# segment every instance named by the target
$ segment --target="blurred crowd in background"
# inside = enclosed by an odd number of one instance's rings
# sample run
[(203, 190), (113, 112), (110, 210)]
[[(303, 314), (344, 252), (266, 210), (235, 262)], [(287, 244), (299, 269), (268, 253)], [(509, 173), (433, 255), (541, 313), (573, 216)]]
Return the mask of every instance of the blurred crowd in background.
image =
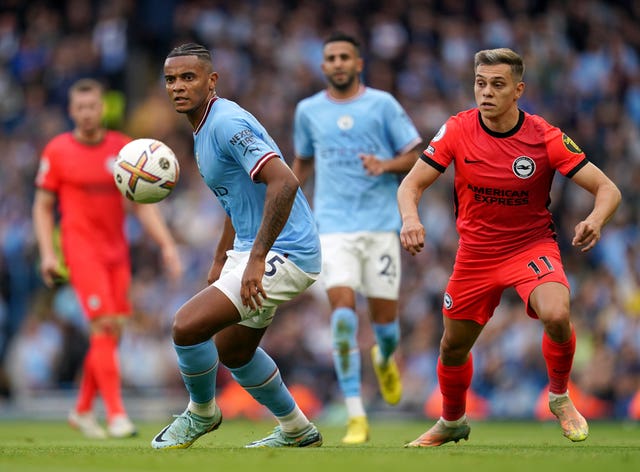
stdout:
[[(0, 8), (0, 387), (3, 402), (53, 389), (73, 389), (86, 343), (86, 325), (72, 292), (66, 284), (49, 291), (40, 280), (30, 212), (39, 153), (50, 138), (71, 128), (66, 113), (67, 89), (78, 77), (96, 77), (108, 85), (106, 123), (135, 137), (153, 137), (167, 142), (179, 157), (183, 175), (173, 195), (160, 204), (180, 244), (187, 273), (181, 283), (170, 285), (163, 275), (157, 254), (133, 217), (128, 223), (134, 269), (132, 297), (136, 309), (119, 348), (126, 392), (184, 396), (170, 339), (172, 317), (177, 308), (206, 283), (206, 275), (222, 226), (223, 210), (201, 181), (192, 156), (192, 134), (185, 118), (175, 113), (164, 91), (162, 72), (163, 59), (173, 46), (192, 40), (212, 48), (215, 69), (219, 72), (218, 94), (245, 106), (265, 125), (291, 163), (293, 110), (298, 101), (325, 87), (320, 68), (323, 40), (332, 30), (341, 30), (361, 38), (365, 60), (364, 83), (393, 93), (413, 119), (427, 143), (448, 116), (473, 106), (473, 54), (480, 48), (510, 47), (525, 57), (527, 87), (520, 106), (563, 129), (620, 187), (624, 201), (596, 249), (585, 255), (570, 246), (574, 226), (591, 210), (592, 197), (558, 174), (554, 182), (551, 203), (567, 273), (572, 286), (572, 316), (579, 337), (571, 385), (590, 406), (580, 408), (587, 417), (638, 418), (629, 408), (640, 387), (640, 27), (640, 2), (576, 0), (176, 0), (34, 1), (2, 0)], [(425, 194), (421, 209), (427, 233), (426, 250), (416, 257), (405, 255), (401, 293), (401, 324), (403, 337), (399, 353), (405, 393), (401, 404), (391, 411), (382, 404), (368, 360), (363, 355), (364, 397), (372, 410), (404, 412), (417, 416), (428, 414), (429, 401), (437, 401), (436, 361), (442, 328), (441, 301), (457, 244), (452, 199), (452, 168)], [(516, 293), (509, 290), (474, 348), (473, 392), (481, 404), (476, 413), (492, 417), (526, 418), (537, 416), (536, 405), (548, 379), (540, 350), (542, 325), (528, 318)], [(332, 362), (328, 304), (320, 284), (281, 308), (264, 340), (264, 348), (275, 358), (288, 384), (306, 388), (319, 402), (319, 410), (329, 409), (339, 401)], [(367, 323), (361, 323), (361, 343), (366, 347), (374, 342)]]

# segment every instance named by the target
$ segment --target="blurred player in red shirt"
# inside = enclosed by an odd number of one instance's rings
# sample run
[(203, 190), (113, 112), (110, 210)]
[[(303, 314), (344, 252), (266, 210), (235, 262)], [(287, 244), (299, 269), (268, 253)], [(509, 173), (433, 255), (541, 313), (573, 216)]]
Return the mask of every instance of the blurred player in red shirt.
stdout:
[(570, 138), (538, 116), (526, 113), (518, 108), (518, 100), (524, 92), (524, 65), (521, 57), (509, 49), (482, 50), (475, 55), (475, 98), (477, 107), (454, 115), (443, 125), (399, 188), (398, 202), (402, 217), (401, 243), (413, 256), (424, 247), (425, 230), (419, 219), (418, 206), (422, 193), (453, 163), (455, 167), (455, 210), (459, 244), (455, 264), (444, 295), (444, 332), (441, 340), (437, 374), (443, 399), (442, 416), (434, 426), (407, 446), (412, 447), (428, 447), (468, 438), (470, 429), (465, 412), (466, 393), (470, 385), (473, 371), (471, 348), (495, 309), (505, 288), (514, 287), (524, 302), (528, 316), (541, 320), (544, 329), (542, 348), (549, 378), (549, 407), (560, 423), (564, 435), (572, 441), (583, 441), (589, 435), (587, 422), (570, 401), (567, 388), (575, 349), (575, 333), (570, 319), (569, 286), (561, 260), (549, 206), (551, 186), (555, 170), (595, 196), (594, 210), (576, 225), (572, 244), (585, 252), (593, 248), (600, 238), (602, 228), (613, 215), (621, 199), (619, 189), (603, 172), (587, 160), (584, 154)]
[[(70, 282), (90, 323), (89, 349), (85, 357), (78, 399), (75, 408), (69, 413), (69, 423), (89, 437), (98, 438), (132, 436), (137, 432), (126, 413), (122, 398), (117, 349), (123, 323), (132, 310), (128, 297), (131, 274), (128, 246), (124, 231), (126, 201), (115, 186), (112, 174), (112, 167), (119, 151), (131, 139), (121, 133), (105, 129), (102, 124), (103, 106), (103, 86), (93, 79), (81, 79), (69, 89), (69, 113), (75, 128), (52, 139), (43, 150), (36, 182), (36, 192), (33, 210), (33, 221), (41, 258), (41, 274), (46, 285), (50, 287), (62, 276), (60, 272), (62, 265), (54, 245), (54, 230), (56, 223), (56, 201), (60, 217), (62, 254), (69, 270)], [(130, 205), (146, 231), (160, 246), (165, 267), (172, 278), (179, 279), (182, 269), (175, 243), (157, 207), (153, 205)], [(107, 416), (107, 432), (98, 424), (92, 411), (94, 399), (99, 392), (103, 400)]]

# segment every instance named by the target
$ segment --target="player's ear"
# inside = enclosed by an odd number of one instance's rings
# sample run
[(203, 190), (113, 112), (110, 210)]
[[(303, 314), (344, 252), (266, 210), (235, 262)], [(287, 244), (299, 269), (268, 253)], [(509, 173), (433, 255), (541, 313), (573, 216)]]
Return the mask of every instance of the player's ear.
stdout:
[(516, 100), (520, 98), (523, 94), (525, 89), (525, 83), (521, 81), (516, 84)]
[(211, 72), (209, 75), (209, 91), (214, 91), (218, 78), (218, 73), (216, 72)]

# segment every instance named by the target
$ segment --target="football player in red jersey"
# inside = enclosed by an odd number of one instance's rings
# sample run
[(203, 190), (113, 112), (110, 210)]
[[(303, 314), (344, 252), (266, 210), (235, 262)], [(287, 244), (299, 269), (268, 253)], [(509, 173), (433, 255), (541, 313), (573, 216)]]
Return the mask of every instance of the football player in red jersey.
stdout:
[[(105, 129), (102, 124), (103, 104), (103, 86), (93, 79), (81, 79), (70, 87), (68, 112), (74, 124), (74, 130), (55, 136), (44, 148), (36, 181), (36, 190), (33, 208), (33, 222), (41, 258), (40, 271), (46, 285), (51, 287), (60, 275), (61, 265), (54, 244), (55, 212), (57, 203), (60, 216), (62, 254), (69, 270), (70, 282), (89, 321), (89, 348), (85, 358), (77, 403), (69, 415), (69, 423), (89, 437), (98, 438), (132, 436), (136, 431), (127, 414), (122, 399), (117, 347), (123, 323), (131, 308), (128, 296), (131, 275), (128, 247), (124, 232), (125, 204), (130, 205), (146, 231), (160, 245), (165, 266), (171, 278), (180, 278), (182, 268), (175, 243), (157, 207), (152, 205), (139, 205), (126, 203), (113, 181), (112, 167), (118, 152), (131, 139), (122, 133)], [(94, 399), (99, 392), (103, 400), (107, 416), (107, 433), (97, 422), (92, 411)]]
[(526, 113), (517, 107), (525, 88), (523, 80), (524, 66), (523, 59), (509, 48), (478, 51), (475, 56), (475, 81), (474, 90), (477, 107), (450, 117), (431, 141), (421, 158), (402, 182), (398, 192), (398, 202), (403, 221), (401, 244), (413, 256), (424, 247), (425, 230), (419, 219), (418, 206), (421, 195), (452, 162), (455, 167), (455, 210), (459, 244), (455, 264), (444, 295), (444, 332), (441, 340), (437, 374), (443, 399), (442, 416), (434, 426), (407, 446), (412, 447), (428, 447), (468, 438), (470, 429), (465, 413), (465, 401), (473, 370), (471, 348), (496, 307), (505, 288), (514, 287), (524, 302), (528, 316), (541, 320), (543, 327), (542, 350), (549, 378), (549, 407), (560, 423), (564, 435), (572, 441), (582, 441), (589, 435), (587, 422), (570, 401), (567, 387), (575, 349), (575, 334), (570, 318), (570, 295), (548, 206), (552, 180), (556, 170), (595, 196), (593, 210), (576, 225), (572, 244), (585, 252), (593, 248), (600, 238), (602, 228), (610, 219), (621, 201), (621, 195), (615, 184), (593, 164), (570, 138), (538, 116)]

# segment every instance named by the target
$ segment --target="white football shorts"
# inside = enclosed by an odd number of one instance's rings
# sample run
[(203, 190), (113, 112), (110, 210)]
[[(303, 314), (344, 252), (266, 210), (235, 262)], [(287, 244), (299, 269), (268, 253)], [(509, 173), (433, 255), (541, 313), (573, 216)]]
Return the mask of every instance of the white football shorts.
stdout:
[(260, 308), (254, 309), (243, 305), (240, 294), (241, 282), (250, 252), (241, 252), (230, 250), (227, 254), (227, 259), (224, 265), (219, 279), (212, 284), (223, 292), (237, 308), (242, 320), (239, 324), (254, 328), (264, 328), (271, 323), (276, 311), (277, 306), (292, 299), (313, 284), (319, 275), (305, 272), (283, 255), (270, 251), (265, 259), (266, 263), (265, 272), (262, 281), (267, 297)]
[(367, 297), (398, 300), (401, 267), (399, 235), (395, 232), (357, 232), (355, 233), (333, 233), (320, 235), (323, 262), (321, 278), (323, 285), (327, 288), (343, 286), (349, 287)]

